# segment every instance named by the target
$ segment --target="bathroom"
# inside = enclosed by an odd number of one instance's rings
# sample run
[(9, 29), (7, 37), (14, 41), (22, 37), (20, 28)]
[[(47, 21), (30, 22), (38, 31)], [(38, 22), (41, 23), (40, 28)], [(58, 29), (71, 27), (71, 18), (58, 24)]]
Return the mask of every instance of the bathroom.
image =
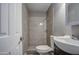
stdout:
[[(22, 14), (23, 12), (26, 14), (24, 14), (22, 18), (24, 18), (21, 20), (26, 20), (27, 24), (25, 25), (25, 23), (23, 23), (24, 30), (23, 34), (25, 34), (27, 31), (27, 37), (26, 35), (22, 36), (25, 38), (23, 44), (24, 44), (23, 47), (24, 45), (23, 53), (28, 55), (32, 54), (33, 56), (33, 54), (37, 55), (42, 54), (52, 55), (60, 53), (60, 54), (64, 52), (63, 51), (61, 52), (62, 51), (58, 49), (60, 48), (54, 47), (57, 45), (54, 45), (54, 41), (53, 37), (56, 36), (62, 36), (69, 35), (71, 34), (69, 30), (67, 29), (71, 29), (67, 27), (66, 24), (66, 22), (69, 20), (66, 20), (67, 16), (66, 11), (67, 13), (68, 4), (62, 3), (50, 3), (42, 4), (44, 3), (39, 3), (33, 4), (35, 3), (31, 3), (27, 4), (23, 4), (22, 8), (23, 10)], [(27, 11), (25, 12), (27, 13), (25, 13), (24, 9), (25, 7)], [(26, 25), (27, 25), (27, 27), (25, 30)], [(25, 15), (27, 16), (24, 17), (24, 15)], [(25, 19), (28, 18), (27, 20)], [(49, 48), (51, 49), (46, 49)], [(45, 45), (47, 46), (44, 46)]]
[[(43, 50), (42, 52), (42, 49), (44, 49), (49, 47), (53, 50), (51, 50), (47, 52), (46, 50), (48, 56), (49, 55), (70, 55), (79, 54), (79, 47), (77, 47), (79, 42), (78, 43), (79, 35), (78, 37), (79, 32), (78, 34), (79, 30), (78, 31), (79, 27), (79, 19), (78, 21), (79, 16), (77, 15), (79, 15), (78, 11), (79, 5), (78, 3), (50, 3), (42, 4), (44, 3), (39, 3), (33, 4), (35, 3), (31, 3), (27, 4), (23, 4), (23, 6), (26, 6), (27, 12), (26, 11), (28, 19), (27, 20), (28, 27), (27, 32), (28, 32), (27, 43), (25, 42), (27, 41), (24, 41), (26, 45), (25, 46), (27, 47), (23, 47), (26, 49), (22, 51), (24, 51), (24, 54), (29, 54), (30, 56), (30, 54), (34, 55), (32, 54), (38, 55), (43, 53), (43, 55), (45, 51)], [(72, 41), (70, 40), (64, 44), (64, 41), (62, 45), (61, 42), (62, 44), (62, 40), (58, 41), (57, 42), (57, 37), (61, 37), (59, 38), (58, 39), (72, 39)], [(43, 46), (43, 45), (47, 45), (48, 47)], [(73, 39), (77, 40), (78, 41), (74, 41)], [(26, 27), (25, 25), (24, 29)], [(38, 49), (36, 48), (39, 47)], [(55, 36), (56, 38), (54, 38)]]
[(79, 8), (79, 3), (9, 3), (11, 4), (7, 3), (0, 3), (0, 55), (66, 55), (79, 54), (79, 44), (78, 37), (79, 39), (78, 35), (79, 29), (78, 31), (79, 27), (79, 19), (78, 21), (79, 15), (78, 17), (79, 13), (78, 12)]
[[(24, 35), (27, 31), (28, 32), (27, 35), (28, 35), (27, 38), (25, 34), (24, 37), (26, 41), (23, 42), (25, 43), (24, 46), (25, 44), (24, 49), (24, 55), (26, 51), (27, 54), (34, 54), (32, 53), (36, 54), (40, 54), (38, 53), (37, 53), (35, 48), (37, 47), (35, 46), (43, 45), (47, 45), (47, 43), (50, 47), (50, 35), (52, 35), (52, 25), (53, 21), (52, 23), (53, 19), (52, 14), (53, 16), (52, 11), (53, 13), (52, 4), (48, 3), (44, 4), (45, 3), (34, 3), (36, 4), (32, 3), (28, 3), (30, 4), (23, 4), (23, 7), (22, 5), (23, 8), (22, 7), (23, 12), (24, 15), (23, 16), (23, 20), (25, 20), (25, 21), (22, 22), (25, 22), (26, 21), (26, 23), (27, 21), (26, 25), (25, 24), (23, 23), (24, 25), (23, 24), (24, 29), (23, 33)], [(27, 16), (24, 16), (25, 14)], [(27, 29), (26, 27), (27, 24), (28, 26), (27, 25)], [(25, 19), (28, 18), (27, 20)], [(25, 12), (26, 10), (26, 14)], [(50, 29), (47, 29), (48, 28)]]

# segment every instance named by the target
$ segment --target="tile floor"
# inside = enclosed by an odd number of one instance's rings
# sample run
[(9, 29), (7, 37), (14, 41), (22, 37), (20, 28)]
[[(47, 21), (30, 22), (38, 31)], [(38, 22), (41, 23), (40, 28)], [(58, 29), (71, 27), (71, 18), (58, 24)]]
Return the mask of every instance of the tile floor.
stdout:
[(59, 48), (54, 44), (54, 48), (55, 46), (54, 51), (54, 55), (72, 55), (70, 54), (66, 52), (65, 52)]
[[(27, 51), (27, 55), (40, 55), (38, 52), (34, 51)], [(53, 51), (50, 51), (52, 52), (49, 52), (46, 54), (43, 55), (54, 55)]]
[[(52, 51), (44, 55), (72, 55), (68, 53), (63, 51), (54, 44), (54, 52)], [(30, 46), (24, 55), (41, 55), (39, 53), (35, 51), (35, 47), (34, 46)]]

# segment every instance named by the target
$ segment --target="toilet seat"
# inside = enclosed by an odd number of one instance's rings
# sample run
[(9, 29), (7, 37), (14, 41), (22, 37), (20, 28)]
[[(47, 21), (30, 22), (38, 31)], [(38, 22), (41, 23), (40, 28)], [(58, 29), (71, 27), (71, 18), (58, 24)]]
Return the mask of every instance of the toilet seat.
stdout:
[(38, 45), (40, 46), (36, 46), (36, 51), (39, 53), (47, 53), (53, 49), (47, 45)]
[(47, 50), (51, 48), (47, 45), (40, 45), (35, 48), (41, 50)]

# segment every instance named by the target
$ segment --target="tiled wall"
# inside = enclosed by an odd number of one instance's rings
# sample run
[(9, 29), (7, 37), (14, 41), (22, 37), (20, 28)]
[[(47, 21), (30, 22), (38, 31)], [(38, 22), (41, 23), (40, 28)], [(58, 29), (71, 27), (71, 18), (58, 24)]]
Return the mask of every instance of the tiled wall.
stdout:
[(53, 33), (53, 9), (52, 5), (51, 5), (48, 10), (47, 15), (47, 42), (49, 46), (50, 44), (50, 37)]
[(28, 32), (29, 32), (28, 29), (28, 21), (29, 19), (28, 10), (25, 5), (24, 3), (22, 6), (22, 28), (23, 34), (22, 32), (23, 38), (23, 51), (25, 52), (28, 48), (29, 44), (28, 46), (29, 41)]
[[(44, 16), (45, 17), (41, 16), (37, 16), (37, 14), (35, 17), (35, 13), (33, 16), (32, 14), (30, 18), (29, 29), (29, 37), (30, 35), (29, 40), (29, 45), (31, 46), (35, 46), (43, 44), (46, 44), (46, 31), (45, 33), (46, 27), (45, 28), (46, 24), (45, 21), (46, 17)], [(44, 24), (40, 26), (40, 23), (42, 23)], [(39, 14), (39, 13), (38, 12), (38, 14)]]

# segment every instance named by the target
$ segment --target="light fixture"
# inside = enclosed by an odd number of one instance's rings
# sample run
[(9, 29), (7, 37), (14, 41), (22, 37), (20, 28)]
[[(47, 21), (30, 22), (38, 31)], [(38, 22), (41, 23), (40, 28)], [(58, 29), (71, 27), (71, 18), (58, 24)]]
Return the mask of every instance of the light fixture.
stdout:
[(44, 24), (42, 23), (38, 24), (41, 26)]

